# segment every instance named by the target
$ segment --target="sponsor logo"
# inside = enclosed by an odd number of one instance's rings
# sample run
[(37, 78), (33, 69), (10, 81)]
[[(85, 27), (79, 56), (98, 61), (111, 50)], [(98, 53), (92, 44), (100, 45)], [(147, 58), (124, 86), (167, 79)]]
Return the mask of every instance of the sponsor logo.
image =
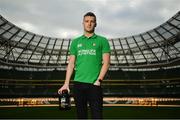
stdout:
[(78, 56), (87, 55), (96, 55), (96, 50), (92, 49), (88, 50), (79, 50), (78, 52)]

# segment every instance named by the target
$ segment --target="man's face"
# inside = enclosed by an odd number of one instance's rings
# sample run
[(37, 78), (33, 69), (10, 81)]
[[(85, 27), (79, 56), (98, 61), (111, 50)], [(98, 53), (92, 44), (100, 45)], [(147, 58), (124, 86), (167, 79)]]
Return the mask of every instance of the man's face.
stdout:
[(95, 31), (94, 30), (96, 26), (96, 21), (95, 17), (91, 16), (85, 16), (83, 20), (84, 31), (87, 32), (91, 33)]

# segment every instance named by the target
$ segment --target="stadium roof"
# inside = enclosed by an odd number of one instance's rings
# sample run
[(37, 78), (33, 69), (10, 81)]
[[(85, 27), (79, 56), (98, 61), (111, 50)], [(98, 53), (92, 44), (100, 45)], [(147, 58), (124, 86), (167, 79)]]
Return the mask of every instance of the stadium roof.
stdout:
[[(171, 18), (166, 22), (159, 26), (153, 29), (140, 34), (126, 37), (122, 38), (112, 38), (108, 40), (111, 46), (111, 68), (117, 69), (128, 68), (136, 69), (141, 68), (158, 68), (170, 66), (175, 66), (180, 65), (180, 11)], [(50, 69), (60, 69), (65, 70), (66, 66), (68, 62), (69, 48), (72, 39), (55, 38), (39, 35), (22, 29), (18, 27), (1, 16), (0, 17), (0, 68), (15, 68), (13, 67), (22, 68)]]

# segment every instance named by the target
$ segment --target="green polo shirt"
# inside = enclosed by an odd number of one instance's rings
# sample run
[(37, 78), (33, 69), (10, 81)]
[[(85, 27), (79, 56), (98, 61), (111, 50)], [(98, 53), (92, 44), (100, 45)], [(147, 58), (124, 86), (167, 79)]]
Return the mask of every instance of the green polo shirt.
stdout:
[(86, 83), (94, 83), (97, 79), (99, 75), (102, 65), (102, 61), (103, 53), (109, 53), (110, 51), (110, 46), (107, 39), (104, 37), (94, 34), (93, 36), (89, 37), (89, 38), (83, 35), (73, 40), (70, 47), (70, 55), (75, 55), (76, 59), (75, 66), (75, 76), (74, 81), (76, 81)]

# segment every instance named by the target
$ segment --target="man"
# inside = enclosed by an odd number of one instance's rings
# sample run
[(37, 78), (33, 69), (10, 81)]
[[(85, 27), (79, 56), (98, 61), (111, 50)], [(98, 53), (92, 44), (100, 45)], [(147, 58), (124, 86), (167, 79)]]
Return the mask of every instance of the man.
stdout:
[(64, 84), (57, 92), (62, 93), (62, 90), (66, 89), (70, 92), (69, 87), (70, 79), (74, 69), (75, 69), (75, 76), (73, 84), (73, 91), (75, 102), (75, 103), (77, 110), (77, 117), (80, 118), (87, 118), (88, 108), (87, 104), (89, 104), (91, 112), (91, 117), (93, 118), (97, 118), (101, 119), (102, 117), (103, 101), (103, 96), (102, 91), (101, 84), (106, 73), (109, 67), (110, 61), (110, 47), (107, 39), (94, 33), (96, 25), (97, 25), (96, 21), (96, 17), (94, 13), (90, 12), (89, 12), (84, 15), (83, 22), (84, 32), (85, 33), (81, 36), (73, 40), (70, 47), (70, 56), (68, 66), (67, 65), (66, 78)]

